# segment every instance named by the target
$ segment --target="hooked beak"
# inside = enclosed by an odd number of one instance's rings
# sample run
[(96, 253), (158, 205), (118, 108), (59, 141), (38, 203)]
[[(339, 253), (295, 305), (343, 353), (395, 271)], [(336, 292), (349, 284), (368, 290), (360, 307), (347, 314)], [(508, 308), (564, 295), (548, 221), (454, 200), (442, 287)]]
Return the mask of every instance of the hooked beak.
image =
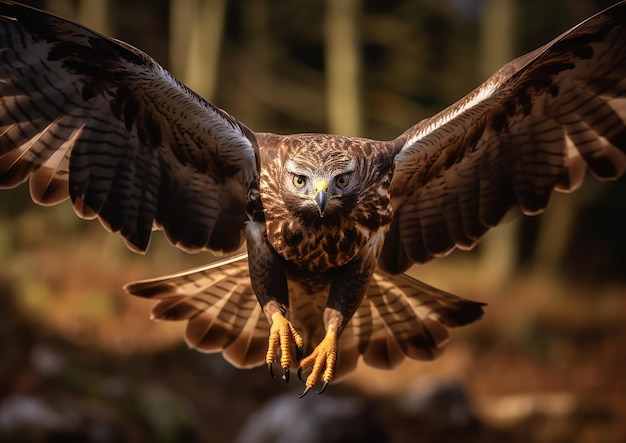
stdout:
[(327, 191), (328, 191), (328, 184), (324, 181), (320, 181), (315, 184), (314, 188), (315, 196), (315, 201), (318, 206), (319, 214), (320, 212), (320, 217), (324, 217), (324, 211), (328, 203), (329, 199)]

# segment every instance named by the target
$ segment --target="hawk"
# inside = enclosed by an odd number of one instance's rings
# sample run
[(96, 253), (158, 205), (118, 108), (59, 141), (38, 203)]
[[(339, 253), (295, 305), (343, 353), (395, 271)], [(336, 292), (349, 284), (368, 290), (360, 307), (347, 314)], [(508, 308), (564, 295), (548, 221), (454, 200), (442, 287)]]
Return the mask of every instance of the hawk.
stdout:
[(441, 291), (402, 274), (412, 265), (445, 255), (456, 248), (469, 249), (513, 207), (528, 215), (543, 211), (553, 190), (574, 191), (581, 183), (587, 169), (601, 179), (618, 179), (626, 169), (626, 2), (621, 2), (578, 25), (542, 47), (509, 63), (459, 102), (412, 127), (390, 142), (323, 134), (279, 135), (254, 131), (191, 91), (143, 52), (74, 23), (10, 1), (0, 1), (0, 188), (12, 188), (28, 180), (33, 201), (48, 206), (70, 198), (79, 217), (99, 220), (106, 229), (121, 235), (133, 251), (145, 251), (153, 230), (162, 229), (173, 245), (187, 251), (233, 252), (246, 243), (247, 253), (180, 274), (128, 284), (129, 293), (158, 300), (152, 314), (158, 319), (187, 321), (186, 339), (191, 346), (207, 352), (220, 352), (238, 368), (279, 363), (287, 382), (291, 369), (308, 370), (303, 395), (319, 382), (322, 389), (354, 368), (359, 358), (378, 368), (392, 368), (405, 358), (430, 359), (441, 353), (448, 340), (448, 328), (480, 319), (483, 305)]

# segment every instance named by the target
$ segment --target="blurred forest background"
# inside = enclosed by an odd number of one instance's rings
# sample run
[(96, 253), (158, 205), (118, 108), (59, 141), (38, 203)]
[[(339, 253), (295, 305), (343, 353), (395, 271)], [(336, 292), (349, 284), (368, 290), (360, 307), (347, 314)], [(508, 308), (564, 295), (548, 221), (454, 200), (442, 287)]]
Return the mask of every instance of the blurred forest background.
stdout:
[[(32, 205), (26, 187), (0, 193), (0, 441), (188, 442), (277, 441), (282, 434), (289, 441), (414, 441), (609, 442), (626, 442), (626, 234), (626, 181), (603, 184), (592, 178), (573, 196), (554, 195), (546, 215), (515, 220), (491, 232), (475, 252), (459, 253), (410, 271), (431, 285), (489, 304), (483, 321), (453, 332), (453, 340), (443, 357), (432, 363), (407, 362), (391, 373), (360, 367), (355, 374), (322, 395), (295, 399), (302, 386), (296, 379), (288, 385), (268, 377), (265, 367), (247, 371), (233, 369), (218, 355), (205, 355), (187, 349), (182, 340), (183, 325), (150, 322), (150, 302), (123, 294), (123, 283), (181, 270), (213, 260), (209, 255), (186, 255), (170, 247), (158, 233), (145, 257), (128, 252), (119, 238), (105, 232), (96, 222), (79, 221), (68, 204), (46, 209)], [(161, 0), (52, 0), (27, 2), (133, 44), (148, 53), (189, 86), (255, 130), (279, 132), (329, 132), (388, 140), (463, 96), (505, 62), (539, 46), (612, 2), (593, 0)]]

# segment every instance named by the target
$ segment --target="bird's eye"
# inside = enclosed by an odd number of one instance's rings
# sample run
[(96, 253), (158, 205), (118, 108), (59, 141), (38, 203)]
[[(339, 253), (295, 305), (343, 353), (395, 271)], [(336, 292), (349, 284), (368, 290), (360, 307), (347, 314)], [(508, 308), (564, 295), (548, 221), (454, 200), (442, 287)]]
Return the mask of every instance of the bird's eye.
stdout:
[(297, 189), (301, 189), (306, 185), (306, 181), (307, 181), (306, 177), (301, 175), (294, 175), (293, 178), (293, 184)]
[(338, 187), (343, 189), (343, 188), (347, 187), (350, 181), (350, 175), (348, 174), (342, 174), (335, 179), (335, 182)]

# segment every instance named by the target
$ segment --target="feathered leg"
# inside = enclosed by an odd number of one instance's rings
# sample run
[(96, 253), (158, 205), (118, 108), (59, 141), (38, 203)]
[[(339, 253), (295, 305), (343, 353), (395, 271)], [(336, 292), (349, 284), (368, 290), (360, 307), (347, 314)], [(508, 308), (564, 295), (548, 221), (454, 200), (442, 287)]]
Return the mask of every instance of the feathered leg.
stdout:
[(286, 317), (289, 306), (289, 301), (287, 281), (282, 259), (269, 244), (265, 237), (265, 228), (262, 223), (254, 222), (248, 222), (246, 228), (249, 270), (252, 286), (265, 315), (270, 325), (270, 331), (266, 361), (270, 375), (274, 376), (272, 366), (277, 354), (277, 350), (280, 350), (280, 364), (284, 374), (283, 378), (287, 383), (289, 381), (290, 367), (293, 360), (291, 349), (292, 343), (295, 344), (296, 350), (295, 360), (299, 360), (302, 354), (303, 344), (303, 339)]

